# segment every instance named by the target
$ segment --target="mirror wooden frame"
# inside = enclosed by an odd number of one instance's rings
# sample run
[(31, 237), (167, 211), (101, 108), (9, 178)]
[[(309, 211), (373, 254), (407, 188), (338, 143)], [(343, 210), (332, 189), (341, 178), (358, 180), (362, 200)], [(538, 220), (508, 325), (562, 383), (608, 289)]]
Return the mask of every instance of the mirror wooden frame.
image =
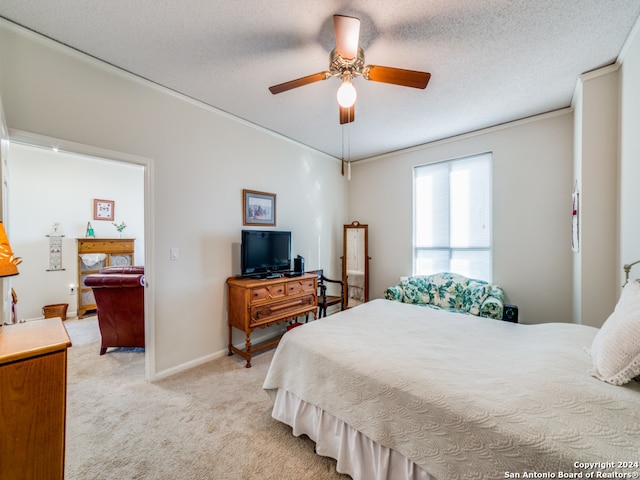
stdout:
[[(344, 285), (344, 308), (346, 309), (369, 300), (369, 262), (370, 258), (368, 252), (368, 225), (355, 221), (350, 224), (344, 225), (343, 236), (342, 276), (342, 280)], [(361, 243), (361, 251), (354, 251), (352, 237)], [(351, 270), (354, 260), (356, 263), (356, 270)], [(361, 238), (358, 238), (358, 232), (362, 231)]]

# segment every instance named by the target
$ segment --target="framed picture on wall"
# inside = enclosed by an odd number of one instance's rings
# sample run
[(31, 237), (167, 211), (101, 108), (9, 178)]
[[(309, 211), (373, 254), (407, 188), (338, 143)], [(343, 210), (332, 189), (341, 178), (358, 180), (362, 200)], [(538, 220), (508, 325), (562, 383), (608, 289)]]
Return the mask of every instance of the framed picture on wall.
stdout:
[(110, 200), (94, 199), (94, 203), (93, 220), (99, 220), (114, 221), (114, 206), (115, 202)]
[(276, 226), (276, 195), (269, 193), (243, 189), (243, 225), (267, 225)]

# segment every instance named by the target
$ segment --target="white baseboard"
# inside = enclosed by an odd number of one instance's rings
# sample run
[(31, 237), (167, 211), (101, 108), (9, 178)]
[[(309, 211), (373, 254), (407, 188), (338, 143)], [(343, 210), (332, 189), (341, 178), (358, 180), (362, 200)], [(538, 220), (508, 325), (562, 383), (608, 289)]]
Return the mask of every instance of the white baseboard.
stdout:
[[(156, 373), (150, 380), (151, 381), (159, 380), (188, 370), (228, 355), (228, 349), (224, 347), (224, 349), (188, 362), (182, 364)], [(252, 343), (256, 344), (268, 341), (279, 336), (283, 332), (276, 333), (271, 332), (256, 336), (252, 336)], [(239, 349), (244, 349), (244, 343), (234, 344), (234, 346)]]

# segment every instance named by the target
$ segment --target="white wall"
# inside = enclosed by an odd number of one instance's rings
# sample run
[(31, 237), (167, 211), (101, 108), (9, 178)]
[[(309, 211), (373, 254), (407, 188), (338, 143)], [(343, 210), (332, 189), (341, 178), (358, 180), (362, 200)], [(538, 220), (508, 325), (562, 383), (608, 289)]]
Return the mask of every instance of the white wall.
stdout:
[[(620, 76), (621, 131), (619, 180), (620, 188), (620, 213), (619, 217), (620, 239), (619, 266), (640, 260), (640, 131), (639, 127), (640, 123), (640, 70), (640, 19), (636, 24), (629, 38), (621, 56), (623, 61)], [(632, 270), (633, 278), (640, 278), (640, 264)], [(624, 281), (621, 267), (619, 273), (620, 284)]]
[(572, 322), (571, 224), (570, 217), (572, 182), (572, 112), (567, 109), (562, 111), (415, 148), (394, 154), (354, 164), (350, 189), (350, 219), (369, 224), (370, 240), (371, 298), (381, 297), (385, 288), (397, 282), (400, 276), (410, 274), (412, 270), (413, 166), (490, 151), (493, 155), (493, 281), (504, 287), (509, 302), (519, 305), (521, 322), (559, 321)]
[[(0, 89), (9, 128), (152, 159), (151, 198), (145, 215), (150, 226), (146, 264), (150, 297), (154, 299), (153, 342), (155, 354), (148, 362), (151, 378), (177, 371), (224, 353), (227, 341), (225, 280), (232, 272), (232, 243), (239, 242), (242, 225), (242, 188), (277, 193), (277, 229), (293, 231), (293, 253), (305, 256), (307, 269), (323, 268), (331, 275), (338, 276), (346, 200), (346, 185), (337, 160), (208, 107), (176, 95), (2, 21), (0, 25)], [(170, 261), (170, 247), (180, 248), (180, 261)], [(244, 343), (244, 334), (234, 334), (234, 342)], [(270, 95), (265, 89), (265, 109)]]
[(580, 235), (580, 249), (574, 256), (574, 322), (597, 327), (602, 325), (614, 308), (620, 291), (618, 259), (618, 162), (619, 126), (619, 75), (617, 67), (609, 67), (581, 76), (575, 97), (575, 170), (574, 174), (580, 193), (579, 225)]
[[(640, 217), (638, 208), (640, 204), (640, 190), (637, 183), (640, 176), (640, 137), (637, 132), (640, 121), (640, 95), (637, 86), (640, 82), (640, 21), (638, 21), (627, 40), (616, 65), (583, 75), (578, 84), (575, 97), (575, 175), (581, 186), (581, 252), (575, 255), (574, 270), (574, 321), (599, 327), (612, 311), (619, 296), (624, 279), (623, 265), (640, 260)], [(635, 267), (630, 278), (640, 278), (639, 268)]]
[[(144, 171), (142, 166), (106, 160), (13, 143), (10, 148), (8, 165), (10, 178), (8, 218), (11, 230), (11, 244), (15, 254), (24, 258), (19, 267), (20, 274), (10, 280), (19, 297), (17, 308), (18, 319), (42, 318), (42, 307), (48, 304), (69, 303), (68, 316), (75, 315), (78, 295), (69, 295), (69, 285), (77, 285), (76, 237), (85, 237), (88, 221), (98, 238), (118, 238), (119, 234), (110, 221), (93, 221), (93, 198), (106, 199), (115, 201), (115, 222), (128, 224), (122, 236), (135, 239), (135, 264), (144, 266)], [(53, 231), (53, 223), (59, 223), (58, 233), (64, 235), (62, 242), (62, 271), (49, 271), (49, 236)]]

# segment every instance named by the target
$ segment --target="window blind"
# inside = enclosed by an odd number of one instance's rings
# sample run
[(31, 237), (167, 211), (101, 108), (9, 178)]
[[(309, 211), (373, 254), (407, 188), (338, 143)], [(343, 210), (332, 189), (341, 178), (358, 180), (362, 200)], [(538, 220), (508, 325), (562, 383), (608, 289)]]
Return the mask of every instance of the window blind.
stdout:
[(490, 152), (469, 157), (414, 167), (414, 275), (424, 275), (446, 271), (457, 273), (473, 278), (491, 281), (492, 271), (492, 209), (491, 198), (492, 156)]

